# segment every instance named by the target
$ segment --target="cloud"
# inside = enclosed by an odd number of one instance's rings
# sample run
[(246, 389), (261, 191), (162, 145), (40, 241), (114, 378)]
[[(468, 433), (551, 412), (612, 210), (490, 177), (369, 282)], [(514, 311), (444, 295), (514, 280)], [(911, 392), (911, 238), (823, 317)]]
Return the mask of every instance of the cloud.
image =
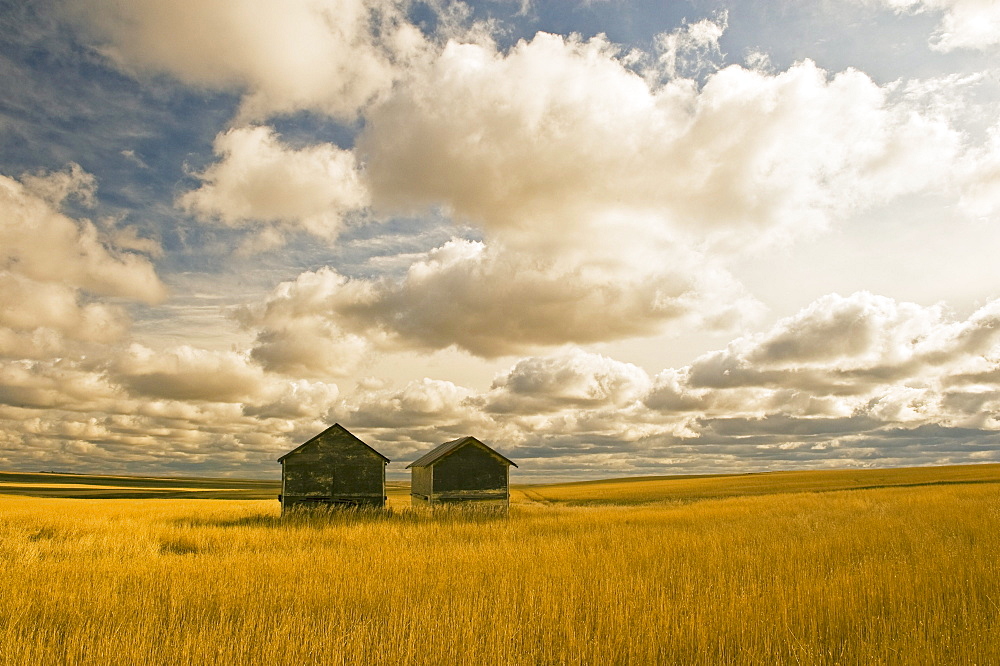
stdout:
[(404, 21), (398, 4), (389, 0), (298, 0), (282, 3), (255, 2), (250, 6), (239, 0), (140, 0), (123, 4), (112, 0), (90, 0), (65, 6), (70, 18), (85, 28), (94, 44), (121, 69), (132, 74), (167, 73), (192, 86), (245, 91), (240, 117), (249, 121), (305, 109), (352, 120), (359, 110), (390, 88), (398, 65), (422, 49), (423, 39), (418, 30)]
[(447, 381), (424, 378), (410, 381), (401, 387), (363, 386), (345, 398), (338, 417), (341, 423), (349, 423), (352, 431), (361, 434), (365, 441), (377, 442), (378, 449), (395, 461), (406, 462), (444, 441), (468, 435), (473, 435), (487, 442), (499, 443), (502, 450), (509, 450), (518, 437), (515, 429), (506, 429), (479, 408), (474, 391)]
[(995, 219), (1000, 213), (1000, 122), (987, 130), (986, 140), (974, 158), (960, 174), (961, 194), (959, 206), (973, 217), (985, 220)]
[(27, 192), (55, 207), (59, 206), (68, 198), (75, 198), (88, 207), (95, 204), (94, 196), (97, 188), (97, 182), (95, 177), (83, 170), (81, 166), (75, 163), (69, 163), (65, 171), (50, 172), (40, 171), (34, 174), (23, 174), (19, 180)]
[(345, 332), (334, 323), (331, 316), (317, 313), (283, 320), (276, 310), (272, 309), (263, 318), (254, 320), (257, 329), (256, 341), (251, 353), (255, 360), (270, 371), (305, 377), (349, 376), (363, 366), (372, 350), (372, 341), (367, 337)]
[(835, 294), (823, 297), (808, 306), (795, 315), (781, 320), (744, 354), (750, 363), (771, 368), (836, 367), (843, 370), (907, 364), (913, 357), (920, 341), (926, 338), (943, 319), (941, 306), (923, 307), (910, 303), (898, 303), (892, 299), (860, 291), (845, 298)]
[(353, 351), (366, 343), (370, 349), (387, 348), (443, 349), (453, 346), (483, 357), (495, 357), (535, 347), (612, 340), (657, 333), (672, 323), (697, 321), (706, 326), (723, 326), (744, 315), (753, 305), (724, 272), (702, 264), (698, 255), (655, 245), (634, 255), (622, 251), (623, 241), (609, 248), (609, 255), (593, 252), (547, 254), (546, 248), (516, 248), (455, 239), (413, 263), (403, 278), (384, 277), (380, 279), (348, 278), (329, 268), (303, 273), (293, 282), (283, 283), (261, 304), (244, 310), (240, 317), (245, 327), (258, 332), (253, 356), (272, 370), (335, 372), (337, 359), (352, 360)]
[(408, 382), (402, 389), (379, 389), (363, 392), (355, 398), (350, 408), (352, 421), (364, 428), (413, 427), (447, 427), (449, 423), (469, 418), (471, 411), (465, 402), (472, 396), (472, 392), (451, 382), (425, 378)]
[(173, 465), (199, 463), (209, 470), (266, 469), (272, 458), (337, 419), (396, 460), (408, 460), (440, 441), (468, 434), (483, 437), (520, 462), (536, 477), (573, 473), (595, 475), (690, 472), (942, 463), (997, 459), (1000, 404), (1000, 299), (961, 319), (938, 306), (920, 306), (862, 292), (848, 296), (826, 296), (757, 334), (736, 339), (725, 349), (699, 357), (689, 366), (665, 369), (653, 378), (637, 366), (573, 347), (517, 360), (483, 392), (429, 377), (394, 387), (368, 380), (346, 395), (328, 382), (293, 379), (269, 372), (246, 353), (207, 350), (186, 346), (155, 351), (137, 344), (113, 360), (16, 361), (0, 365), (0, 419), (12, 441), (0, 446), (0, 460), (11, 451), (49, 449), (44, 460), (94, 463), (114, 456), (120, 464)]
[(187, 345), (155, 351), (134, 342), (123, 354), (107, 348), (98, 356), (0, 363), (0, 422), (8, 439), (0, 444), (0, 461), (22, 465), (32, 457), (51, 465), (66, 464), (76, 469), (122, 471), (140, 464), (149, 470), (168, 471), (196, 467), (203, 473), (240, 470), (257, 474), (269, 471), (274, 458), (292, 442), (316, 433), (339, 411), (339, 389), (332, 383), (294, 379), (266, 373), (243, 353), (198, 349)]
[(956, 320), (940, 306), (926, 307), (861, 292), (846, 297), (827, 295), (761, 334), (737, 339), (724, 350), (704, 354), (684, 369), (663, 371), (644, 403), (651, 409), (665, 414), (696, 415), (711, 419), (739, 417), (744, 419), (801, 418), (821, 419), (855, 417), (868, 419), (859, 430), (874, 431), (892, 425), (935, 424), (948, 427), (1000, 428), (994, 416), (1000, 386), (1000, 300), (988, 303), (964, 320)]
[[(507, 374), (499, 376), (490, 391), (470, 401), (484, 408), (515, 445), (512, 454), (539, 470), (556, 468), (546, 461), (553, 457), (577, 469), (646, 473), (667, 467), (676, 472), (686, 469), (721, 470), (934, 464), (1000, 459), (995, 446), (1000, 428), (1000, 301), (992, 301), (962, 320), (938, 306), (925, 307), (862, 292), (845, 297), (827, 295), (759, 334), (734, 340), (725, 350), (705, 354), (686, 367), (665, 369), (650, 382), (624, 364), (579, 351), (520, 360)], [(628, 390), (618, 398), (600, 389), (602, 372), (617, 377)]]
[(79, 412), (109, 409), (124, 395), (99, 372), (83, 368), (71, 360), (57, 359), (56, 360), (34, 361), (19, 360), (0, 363), (0, 405), (37, 410), (44, 409), (63, 409)]
[(25, 183), (0, 175), (0, 210), (5, 211), (0, 221), (0, 357), (43, 359), (62, 352), (68, 342), (108, 343), (121, 338), (128, 331), (129, 319), (122, 305), (101, 301), (102, 296), (156, 304), (165, 297), (166, 291), (149, 260), (118, 245), (118, 241), (142, 241), (126, 230), (100, 229), (87, 220), (73, 220), (59, 211), (58, 205), (69, 196), (92, 201), (95, 185), (94, 177), (72, 164), (66, 171), (23, 176)]
[(276, 468), (274, 459), (289, 448), (288, 441), (301, 441), (322, 429), (322, 421), (303, 419), (294, 424), (281, 419), (260, 419), (242, 416), (239, 404), (215, 403), (195, 403), (155, 400), (132, 400), (119, 396), (114, 402), (72, 401), (64, 405), (51, 404), (48, 408), (13, 406), (6, 396), (8, 390), (6, 381), (0, 391), (0, 418), (4, 435), (0, 442), (0, 462), (5, 468), (52, 469), (99, 473), (134, 473), (139, 469), (145, 474), (176, 475), (180, 473), (270, 477)]
[(941, 21), (930, 42), (932, 50), (948, 52), (958, 49), (971, 49), (986, 50), (1000, 45), (1000, 6), (993, 0), (880, 0), (887, 6), (899, 12), (907, 11), (917, 13), (928, 11), (941, 13)]
[[(0, 265), (28, 279), (70, 285), (97, 295), (127, 298), (152, 303), (165, 297), (165, 290), (147, 259), (137, 254), (116, 251), (98, 229), (88, 220), (75, 221), (62, 214), (46, 200), (33, 195), (31, 190), (12, 178), (0, 176), (0, 207), (6, 212), (0, 223)], [(47, 190), (52, 196), (63, 197), (68, 195), (66, 174), (55, 173), (55, 185), (42, 185), (45, 181), (38, 176), (31, 176), (32, 190)], [(85, 196), (89, 196), (91, 181), (84, 179), (83, 191)]]
[(206, 220), (216, 220), (230, 227), (248, 227), (258, 230), (258, 244), (279, 243), (284, 232), (303, 231), (329, 241), (338, 236), (345, 213), (366, 207), (368, 200), (367, 192), (360, 180), (354, 154), (328, 144), (314, 145), (296, 150), (282, 144), (272, 128), (257, 126), (233, 129), (217, 136), (214, 145), (215, 154), (223, 158), (197, 175), (204, 183), (200, 187), (181, 196), (178, 202), (180, 206)]
[(261, 418), (302, 419), (324, 418), (335, 410), (338, 404), (339, 389), (335, 384), (298, 379), (293, 380), (267, 373), (245, 353), (201, 349), (186, 345), (158, 351), (133, 343), (126, 353), (111, 361), (109, 376), (128, 391), (131, 396), (181, 402), (212, 403), (237, 403), (242, 405), (242, 415)]
[(704, 19), (689, 25), (686, 21), (675, 31), (657, 34), (654, 39), (657, 66), (645, 75), (658, 77), (664, 75), (668, 80), (679, 76), (694, 77), (707, 70), (716, 70), (723, 56), (718, 42), (728, 27), (728, 11), (723, 11), (714, 19)]
[(536, 414), (572, 408), (621, 407), (639, 400), (650, 389), (651, 381), (645, 371), (631, 363), (623, 363), (599, 354), (588, 353), (578, 348), (573, 348), (553, 356), (524, 358), (504, 373), (495, 378), (488, 396), (486, 410), (496, 413)]
[(134, 343), (126, 353), (114, 363), (114, 377), (134, 395), (184, 401), (241, 402), (250, 400), (260, 393), (264, 378), (264, 370), (247, 362), (246, 358), (235, 352), (217, 352), (185, 346), (158, 352)]
[(866, 411), (868, 415), (881, 422), (904, 423), (917, 423), (929, 421), (941, 411), (936, 399), (937, 397), (931, 389), (905, 386), (889, 386), (868, 404)]
[(338, 385), (331, 383), (299, 379), (275, 382), (256, 399), (243, 406), (243, 413), (248, 416), (252, 416), (263, 419), (286, 419), (290, 420), (317, 419), (327, 422), (340, 406)]
[(121, 338), (128, 329), (128, 317), (120, 307), (96, 302), (82, 303), (77, 290), (64, 284), (39, 282), (8, 272), (0, 272), (0, 290), (4, 297), (0, 300), (0, 327), (13, 331), (31, 331), (46, 330), (57, 331), (71, 339), (96, 342), (111, 342)]
[(708, 406), (707, 391), (694, 389), (690, 385), (688, 369), (679, 370), (671, 368), (662, 371), (656, 375), (648, 392), (643, 399), (644, 405), (657, 412), (668, 414), (689, 412), (694, 413), (704, 411)]
[(962, 137), (943, 121), (891, 100), (891, 87), (881, 88), (863, 73), (851, 69), (832, 76), (808, 60), (773, 75), (732, 65), (708, 76), (702, 86), (681, 78), (654, 85), (630, 70), (617, 48), (600, 37), (587, 41), (540, 33), (502, 53), (489, 45), (449, 43), (430, 67), (416, 74), (373, 110), (358, 143), (376, 209), (410, 213), (437, 205), (494, 233), (530, 229), (556, 238), (600, 227), (601, 213), (616, 212), (650, 216), (676, 236), (745, 244), (749, 236), (760, 242), (820, 227), (843, 213), (948, 181), (948, 165), (958, 153)]
[[(166, 295), (150, 260), (162, 250), (133, 229), (69, 218), (59, 207), (70, 200), (93, 207), (97, 180), (77, 165), (0, 181), (0, 430), (0, 462), (46, 460), (52, 464), (234, 471), (274, 470), (273, 458), (336, 419), (404, 457), (459, 434), (481, 435), (541, 474), (565, 467), (591, 474), (942, 462), (995, 459), (1000, 401), (1000, 306), (995, 300), (964, 319), (946, 310), (863, 293), (827, 296), (756, 334), (658, 374), (575, 346), (662, 334), (677, 326), (720, 328), (745, 319), (756, 305), (725, 268), (734, 256), (829, 225), (840, 217), (914, 192), (959, 196), (963, 211), (987, 220), (998, 210), (996, 129), (981, 146), (955, 128), (965, 98), (952, 92), (963, 80), (878, 84), (861, 71), (829, 72), (806, 60), (779, 72), (719, 66), (725, 14), (660, 36), (656, 54), (626, 52), (601, 37), (589, 40), (543, 34), (501, 50), (489, 37), (487, 24), (464, 28), (465, 8), (435, 6), (450, 43), (431, 45), (392, 2), (306, 0), (252, 9), (234, 0), (191, 2), (86, 0), (69, 9), (118, 68), (137, 77), (166, 74), (190, 85), (243, 94), (236, 127), (215, 138), (216, 161), (176, 203), (201, 220), (249, 231), (248, 249), (272, 246), (303, 232), (330, 244), (355, 216), (446, 215), (456, 235), (362, 267), (349, 263), (306, 271), (236, 313), (252, 343), (232, 351), (129, 341), (128, 302), (155, 303)], [(357, 375), (375, 353), (450, 348), (491, 359), (512, 355), (486, 391), (427, 377), (396, 386), (364, 380), (349, 394), (328, 379)], [(304, 110), (360, 127), (355, 149), (287, 144), (263, 120)], [(989, 46), (961, 16), (989, 17), (984, 4), (898, 1), (893, 6), (943, 12), (939, 50)]]
[(344, 323), (338, 320), (337, 310), (365, 300), (370, 285), (362, 281), (350, 281), (327, 267), (314, 272), (301, 273), (294, 281), (280, 283), (264, 302), (238, 309), (233, 315), (244, 328), (255, 331), (256, 339), (251, 353), (254, 360), (270, 371), (305, 377), (347, 376), (358, 370), (378, 340), (377, 332), (364, 336), (345, 330)]
[[(436, 59), (417, 69), (370, 112), (355, 151), (375, 215), (422, 214), (439, 205), (457, 222), (470, 224), (476, 240), (459, 238), (415, 258), (404, 277), (353, 278), (328, 268), (304, 274), (243, 314), (243, 325), (257, 336), (253, 357), (274, 371), (347, 374), (357, 366), (346, 362), (376, 349), (411, 348), (431, 350), (455, 347), (483, 357), (496, 357), (566, 344), (586, 344), (655, 335), (678, 323), (718, 327), (745, 318), (754, 305), (723, 267), (730, 254), (822, 227), (840, 215), (907, 193), (955, 188), (964, 154), (961, 135), (943, 117), (852, 69), (832, 76), (807, 60), (775, 75), (731, 65), (708, 76), (702, 84), (675, 78), (656, 84), (634, 73), (616, 47), (600, 37), (587, 41), (540, 33), (502, 53), (491, 43), (448, 43)], [(692, 44), (716, 44), (722, 22), (688, 27)]]
[(946, 328), (940, 306), (927, 308), (862, 292), (846, 297), (832, 295), (821, 298), (795, 315), (781, 320), (767, 333), (733, 341), (726, 350), (703, 355), (691, 365), (689, 380), (693, 387), (719, 388), (748, 386), (793, 388), (818, 392), (847, 393), (864, 392), (873, 384), (903, 378), (914, 369), (933, 342)]

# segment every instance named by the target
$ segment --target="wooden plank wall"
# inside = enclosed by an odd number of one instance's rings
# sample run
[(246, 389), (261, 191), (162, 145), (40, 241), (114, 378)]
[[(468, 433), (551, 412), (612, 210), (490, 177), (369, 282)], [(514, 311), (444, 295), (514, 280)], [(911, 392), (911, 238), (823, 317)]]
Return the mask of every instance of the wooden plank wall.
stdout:
[(324, 434), (305, 448), (286, 457), (283, 461), (283, 506), (304, 499), (315, 499), (328, 498), (332, 500), (355, 501), (366, 504), (384, 505), (384, 460), (371, 450), (347, 434), (335, 431)]

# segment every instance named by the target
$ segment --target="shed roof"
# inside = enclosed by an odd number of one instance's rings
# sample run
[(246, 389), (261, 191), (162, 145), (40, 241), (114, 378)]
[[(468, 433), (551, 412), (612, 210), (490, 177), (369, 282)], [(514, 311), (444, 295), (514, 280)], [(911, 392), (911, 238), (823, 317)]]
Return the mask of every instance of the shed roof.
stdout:
[(382, 458), (386, 463), (391, 462), (388, 458), (355, 436), (337, 422), (333, 425), (277, 459), (278, 463), (282, 461), (287, 457), (305, 448), (324, 435), (334, 430), (338, 430), (347, 435)]
[(490, 453), (501, 459), (510, 465), (518, 468), (517, 464), (507, 458), (474, 437), (470, 436), (466, 436), (441, 444), (408, 465), (407, 468), (429, 466), (458, 449), (470, 443), (477, 445), (485, 449)]

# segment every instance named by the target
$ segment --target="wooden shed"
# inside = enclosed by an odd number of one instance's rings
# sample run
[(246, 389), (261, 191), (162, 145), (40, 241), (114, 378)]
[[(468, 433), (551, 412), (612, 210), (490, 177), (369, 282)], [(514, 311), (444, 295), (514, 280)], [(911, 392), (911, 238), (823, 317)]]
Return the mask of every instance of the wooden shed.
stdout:
[(385, 488), (385, 466), (390, 460), (356, 437), (338, 423), (328, 428), (278, 459), (282, 466), (282, 485), (279, 497), (283, 511), (293, 506), (310, 505), (334, 505), (372, 507), (384, 507), (386, 499)]
[(507, 507), (509, 503), (509, 469), (516, 464), (474, 437), (468, 436), (441, 444), (406, 467), (411, 469), (411, 503), (415, 506), (474, 502), (478, 506), (488, 506)]

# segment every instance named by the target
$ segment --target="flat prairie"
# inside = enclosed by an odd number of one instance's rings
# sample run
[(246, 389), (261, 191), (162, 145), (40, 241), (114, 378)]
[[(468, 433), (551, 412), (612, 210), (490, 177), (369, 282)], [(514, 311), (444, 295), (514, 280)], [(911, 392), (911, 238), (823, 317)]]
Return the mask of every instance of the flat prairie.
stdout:
[[(462, 511), (418, 511), (407, 508), (405, 486), (392, 487), (389, 512), (332, 511), (280, 517), (276, 500), (183, 498), (73, 499), (31, 496), (31, 484), (52, 489), (52, 480), (0, 479), (21, 490), (0, 498), (0, 664), (622, 664), (992, 664), (1000, 659), (1000, 465), (635, 479), (514, 488), (508, 516)], [(172, 486), (200, 491), (211, 491), (211, 479)], [(149, 487), (130, 480), (104, 489)], [(94, 477), (67, 478), (79, 486), (94, 485)]]
[(523, 498), (544, 502), (577, 505), (629, 505), (663, 502), (683, 503), (702, 500), (741, 496), (783, 494), (798, 492), (822, 492), (900, 487), (913, 487), (984, 483), (1000, 483), (1000, 464), (983, 464), (900, 468), (804, 471), (788, 471), (727, 475), (651, 476), (575, 482), (556, 484), (515, 486), (515, 497), (519, 491)]

